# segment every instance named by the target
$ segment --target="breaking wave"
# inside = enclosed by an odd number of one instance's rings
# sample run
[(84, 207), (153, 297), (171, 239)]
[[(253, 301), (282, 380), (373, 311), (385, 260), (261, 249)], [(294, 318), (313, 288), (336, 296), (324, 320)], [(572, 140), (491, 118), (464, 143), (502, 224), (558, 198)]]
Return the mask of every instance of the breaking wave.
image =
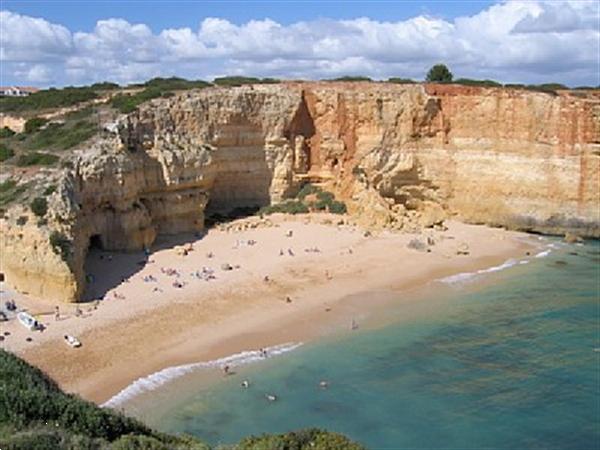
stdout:
[[(245, 351), (215, 360), (188, 364), (184, 365), (169, 367), (145, 377), (139, 378), (100, 406), (114, 408), (134, 397), (145, 392), (152, 391), (177, 378), (197, 370), (211, 368), (226, 366), (235, 367), (266, 359), (259, 350), (253, 350), (251, 351)], [(301, 343), (287, 343), (265, 348), (269, 357), (277, 356), (295, 350), (303, 344)]]

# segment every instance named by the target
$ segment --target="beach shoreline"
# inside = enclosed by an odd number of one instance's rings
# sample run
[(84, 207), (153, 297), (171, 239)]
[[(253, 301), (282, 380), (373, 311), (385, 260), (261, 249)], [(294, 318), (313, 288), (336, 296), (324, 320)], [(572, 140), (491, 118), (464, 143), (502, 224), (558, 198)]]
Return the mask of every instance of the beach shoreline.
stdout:
[[(499, 266), (511, 259), (518, 259), (535, 252), (536, 240), (526, 234), (449, 221), (447, 230), (429, 230), (421, 235), (383, 232), (370, 235), (350, 224), (335, 225), (332, 218), (322, 215), (318, 217), (273, 217), (273, 226), (230, 231), (214, 229), (192, 243), (186, 255), (166, 242), (153, 252), (145, 265), (138, 265), (139, 255), (111, 254), (108, 262), (105, 253), (92, 254), (89, 268), (95, 279), (96, 290), (105, 296), (96, 310), (91, 302), (82, 306), (83, 317), (74, 317), (72, 311), (79, 305), (60, 305), (64, 320), (52, 320), (52, 304), (17, 296), (17, 302), (40, 315), (48, 326), (43, 333), (31, 333), (14, 323), (9, 323), (11, 334), (2, 345), (48, 373), (64, 389), (101, 405), (135, 381), (170, 367), (215, 360), (242, 352), (288, 343), (308, 342), (350, 325), (351, 319), (363, 320), (378, 303), (375, 298), (362, 299), (360, 294), (374, 291), (403, 292), (443, 278)], [(62, 342), (62, 335), (74, 334), (84, 343), (81, 349), (71, 349)], [(415, 238), (425, 242), (431, 238), (430, 252), (408, 248), (408, 243)], [(216, 279), (198, 278), (198, 272), (209, 265)], [(395, 305), (411, 301), (407, 295), (395, 301)], [(177, 276), (164, 273), (164, 268), (176, 270)], [(25, 342), (26, 336), (33, 336), (33, 342)], [(120, 282), (112, 280), (126, 274)]]

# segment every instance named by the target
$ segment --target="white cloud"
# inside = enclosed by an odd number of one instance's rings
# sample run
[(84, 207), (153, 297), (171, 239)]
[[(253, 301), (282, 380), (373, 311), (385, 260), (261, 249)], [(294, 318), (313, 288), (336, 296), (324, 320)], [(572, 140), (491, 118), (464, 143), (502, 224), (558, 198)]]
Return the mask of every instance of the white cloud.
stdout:
[(600, 47), (599, 12), (597, 3), (584, 1), (557, 2), (525, 1), (509, 1), (493, 5), (477, 14), (449, 21), (432, 17), (420, 16), (397, 22), (383, 22), (365, 18), (349, 20), (322, 19), (283, 25), (269, 19), (255, 20), (239, 25), (220, 18), (204, 18), (196, 30), (190, 28), (166, 29), (154, 34), (146, 24), (133, 24), (118, 18), (99, 20), (92, 31), (69, 30), (58, 24), (5, 11), (0, 13), (0, 53), (2, 77), (18, 82), (20, 76), (39, 83), (73, 84), (105, 80), (127, 83), (152, 77), (176, 75), (193, 78), (203, 78), (227, 74), (314, 78), (358, 74), (381, 78), (393, 76), (422, 78), (428, 67), (437, 62), (447, 62), (457, 77), (482, 77), (508, 81), (536, 82), (555, 81), (571, 84), (597, 84)]

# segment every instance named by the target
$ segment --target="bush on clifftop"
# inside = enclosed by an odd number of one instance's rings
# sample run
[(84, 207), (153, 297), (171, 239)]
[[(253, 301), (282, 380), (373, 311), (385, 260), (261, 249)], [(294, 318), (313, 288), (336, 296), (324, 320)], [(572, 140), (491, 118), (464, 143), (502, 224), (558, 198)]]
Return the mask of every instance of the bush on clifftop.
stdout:
[(446, 65), (442, 64), (437, 64), (432, 67), (427, 74), (426, 79), (427, 82), (434, 82), (447, 83), (451, 82), (453, 78), (452, 74)]

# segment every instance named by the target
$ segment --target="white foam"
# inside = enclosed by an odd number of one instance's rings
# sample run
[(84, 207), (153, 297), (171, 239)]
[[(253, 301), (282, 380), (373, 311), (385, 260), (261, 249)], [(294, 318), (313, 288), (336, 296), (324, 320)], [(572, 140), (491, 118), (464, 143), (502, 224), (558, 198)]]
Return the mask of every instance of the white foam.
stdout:
[[(211, 361), (195, 363), (165, 368), (148, 376), (140, 378), (135, 381), (100, 406), (113, 408), (122, 404), (132, 398), (145, 392), (154, 390), (177, 378), (197, 370), (211, 368), (226, 366), (234, 367), (260, 361), (266, 359), (259, 350), (254, 350), (250, 351), (246, 351)], [(296, 349), (302, 345), (302, 343), (288, 343), (266, 348), (268, 357), (278, 356)]]
[(496, 272), (507, 269), (515, 265), (520, 264), (526, 264), (528, 261), (525, 260), (519, 261), (513, 259), (509, 259), (500, 265), (478, 270), (474, 272), (469, 272), (461, 273), (454, 275), (442, 278), (438, 280), (443, 283), (450, 284), (465, 282), (479, 275)]
[(551, 249), (547, 249), (547, 250), (542, 251), (536, 254), (535, 257), (536, 258), (542, 258), (548, 256), (551, 252), (552, 251)]

